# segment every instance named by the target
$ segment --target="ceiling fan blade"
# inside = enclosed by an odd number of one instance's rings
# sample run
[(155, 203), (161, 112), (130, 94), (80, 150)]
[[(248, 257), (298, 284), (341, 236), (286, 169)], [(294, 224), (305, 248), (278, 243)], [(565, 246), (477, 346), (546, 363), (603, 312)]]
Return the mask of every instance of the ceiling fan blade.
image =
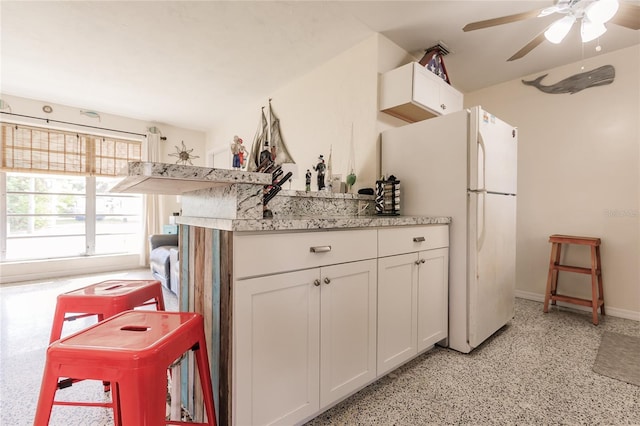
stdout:
[(635, 30), (640, 29), (640, 6), (638, 5), (622, 2), (620, 2), (618, 11), (616, 14), (609, 22), (618, 25)]
[(550, 15), (554, 13), (562, 12), (566, 11), (568, 7), (565, 5), (559, 6), (561, 5), (554, 5), (549, 7), (548, 7), (541, 10), (541, 12), (536, 16), (538, 17), (542, 17)]
[(544, 33), (548, 27), (547, 27), (517, 52), (506, 61), (513, 61), (522, 58), (539, 45), (544, 41), (545, 41), (545, 37)]
[(487, 20), (480, 21), (467, 24), (463, 27), (463, 31), (466, 32), (490, 27), (519, 21), (531, 18), (537, 17), (545, 8), (541, 8), (527, 12), (504, 16)]

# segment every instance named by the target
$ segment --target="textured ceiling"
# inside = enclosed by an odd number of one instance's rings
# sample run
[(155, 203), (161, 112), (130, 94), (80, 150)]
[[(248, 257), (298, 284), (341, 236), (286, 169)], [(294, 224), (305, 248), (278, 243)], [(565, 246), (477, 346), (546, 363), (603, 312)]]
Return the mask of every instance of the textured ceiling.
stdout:
[[(197, 1), (2, 1), (0, 5), (1, 35), (0, 89), (3, 93), (200, 130), (211, 129), (232, 102), (250, 102), (267, 97), (275, 90), (377, 32), (416, 55), (441, 39), (453, 51), (445, 60), (454, 86), (465, 92), (474, 90), (596, 55), (596, 41), (582, 46), (575, 29), (560, 46), (545, 42), (520, 61), (505, 61), (558, 16), (540, 18), (464, 33), (461, 28), (469, 22), (522, 12), (551, 5), (552, 1)], [(640, 43), (640, 32), (609, 24), (609, 30), (600, 40), (603, 53)]]

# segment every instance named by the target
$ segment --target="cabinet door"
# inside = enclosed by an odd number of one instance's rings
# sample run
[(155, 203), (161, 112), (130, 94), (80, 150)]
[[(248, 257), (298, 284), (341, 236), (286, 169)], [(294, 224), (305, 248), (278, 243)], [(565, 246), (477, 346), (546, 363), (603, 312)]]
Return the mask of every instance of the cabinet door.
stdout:
[(319, 278), (319, 268), (307, 270), (238, 281), (235, 285), (235, 360), (234, 371), (236, 379), (234, 418), (237, 425), (293, 424), (319, 411), (319, 326), (320, 286), (315, 286), (313, 282)]
[(351, 393), (375, 379), (376, 371), (376, 260), (367, 260), (330, 266), (321, 268), (321, 307), (320, 404), (321, 408)]
[(462, 93), (458, 91), (454, 88), (445, 82), (442, 83), (440, 87), (438, 111), (444, 115), (450, 113), (462, 110), (463, 106), (463, 97)]
[(425, 68), (418, 65), (419, 66), (414, 66), (413, 91), (413, 101), (418, 103), (427, 108), (439, 114), (441, 113), (440, 102), (440, 86), (442, 83), (440, 78)]
[(406, 254), (380, 258), (378, 262), (378, 339), (377, 362), (377, 375), (380, 377), (403, 363), (417, 354), (417, 307), (416, 303), (418, 266), (415, 264), (418, 258), (417, 253)]
[(448, 248), (431, 250), (419, 252), (420, 265), (418, 275), (418, 289), (417, 293), (418, 305), (418, 352), (423, 351), (448, 336)]

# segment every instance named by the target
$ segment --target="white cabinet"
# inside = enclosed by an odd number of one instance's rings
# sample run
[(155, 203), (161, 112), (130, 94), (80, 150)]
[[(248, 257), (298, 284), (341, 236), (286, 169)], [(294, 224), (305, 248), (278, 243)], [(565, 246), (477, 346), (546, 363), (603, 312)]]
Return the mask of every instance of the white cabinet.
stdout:
[(418, 302), (417, 351), (421, 352), (448, 337), (448, 248), (441, 248), (417, 253), (420, 260), (417, 298)]
[(418, 258), (414, 252), (410, 254), (393, 256), (379, 259), (378, 264), (378, 340), (377, 375), (381, 376), (415, 356), (417, 352), (417, 269), (415, 263)]
[(393, 116), (409, 122), (414, 122), (461, 110), (463, 106), (463, 94), (447, 83), (441, 78), (416, 62), (413, 62), (387, 72), (381, 76), (380, 89), (380, 110)]
[(319, 410), (320, 289), (312, 283), (319, 278), (318, 269), (313, 269), (244, 280), (236, 284), (235, 347), (234, 355), (235, 393), (234, 399), (235, 413), (233, 417), (235, 425), (292, 424), (313, 414)]
[(389, 255), (378, 260), (378, 336), (377, 375), (381, 376), (447, 337), (448, 321), (448, 226), (409, 227), (396, 230), (387, 229), (379, 231), (379, 252)]
[(316, 232), (236, 233), (233, 239), (233, 253), (232, 424), (244, 426), (255, 425), (298, 424), (318, 414), (335, 403), (376, 380), (379, 376), (405, 362), (447, 336), (447, 311), (448, 225), (427, 225)]
[(331, 266), (321, 268), (320, 337), (320, 409), (364, 386), (376, 378), (376, 259)]
[[(239, 280), (235, 282), (234, 424), (242, 425), (293, 424), (304, 420), (330, 404), (373, 381), (376, 376), (376, 305), (377, 266), (375, 256), (371, 259), (330, 265)], [(306, 235), (306, 252), (317, 249), (319, 257), (330, 252), (359, 257), (376, 250), (376, 229), (365, 231), (346, 231), (318, 233), (284, 234), (293, 247), (298, 243), (292, 236)], [(251, 237), (238, 245), (249, 250), (252, 240), (258, 248), (267, 241)], [(351, 245), (354, 240), (368, 243), (350, 251), (344, 250), (343, 244)], [(337, 238), (329, 241), (326, 234)]]

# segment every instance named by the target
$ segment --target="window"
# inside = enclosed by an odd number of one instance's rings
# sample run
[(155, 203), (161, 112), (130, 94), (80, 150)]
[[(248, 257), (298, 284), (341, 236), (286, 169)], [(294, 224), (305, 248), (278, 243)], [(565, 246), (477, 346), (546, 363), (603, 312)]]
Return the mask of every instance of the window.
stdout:
[(140, 238), (142, 230), (142, 199), (140, 195), (108, 193), (108, 189), (114, 185), (119, 179), (109, 178), (96, 178), (96, 229), (95, 254), (107, 254), (127, 252), (140, 252)]
[(140, 195), (109, 193), (109, 188), (119, 181), (118, 172), (130, 161), (139, 161), (141, 157), (141, 142), (67, 132), (2, 123), (2, 165), (0, 173), (1, 206), (5, 207), (0, 216), (0, 225), (5, 232), (0, 233), (1, 261), (14, 261), (139, 252), (142, 233), (142, 200)]

